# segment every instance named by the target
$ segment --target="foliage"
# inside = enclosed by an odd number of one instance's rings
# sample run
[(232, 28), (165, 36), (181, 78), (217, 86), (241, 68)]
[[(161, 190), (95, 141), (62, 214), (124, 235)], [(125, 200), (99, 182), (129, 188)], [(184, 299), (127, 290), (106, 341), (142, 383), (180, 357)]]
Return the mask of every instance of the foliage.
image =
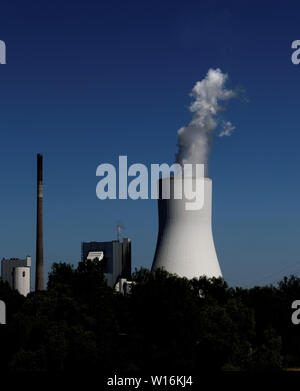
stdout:
[(65, 263), (54, 263), (49, 275), (47, 291), (30, 293), (25, 299), (0, 279), (0, 298), (6, 302), (8, 311), (7, 318), (9, 324), (0, 327), (1, 367), (11, 371), (51, 371), (102, 370), (111, 372), (153, 371), (169, 373), (181, 372), (198, 373), (210, 370), (241, 370), (245, 371), (278, 370), (286, 366), (300, 366), (300, 335), (297, 327), (291, 323), (291, 302), (300, 297), (300, 279), (294, 276), (281, 280), (277, 286), (255, 287), (251, 289), (229, 288), (223, 279), (208, 279), (204, 277), (190, 280), (159, 270), (153, 273), (146, 269), (136, 270), (132, 277), (134, 282), (130, 296), (122, 296), (107, 286), (104, 276), (102, 261), (86, 261), (78, 263), (77, 268)]

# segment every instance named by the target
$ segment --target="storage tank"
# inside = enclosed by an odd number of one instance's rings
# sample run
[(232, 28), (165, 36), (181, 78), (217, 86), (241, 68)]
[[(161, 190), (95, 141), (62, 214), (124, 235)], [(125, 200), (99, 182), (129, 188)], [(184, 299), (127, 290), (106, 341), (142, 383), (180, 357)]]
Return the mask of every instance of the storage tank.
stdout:
[(6, 306), (5, 301), (4, 303), (1, 299), (0, 302), (0, 324), (6, 324)]
[(25, 296), (29, 293), (30, 293), (30, 268), (28, 267), (16, 267), (14, 270), (14, 289), (18, 290), (19, 293)]
[[(159, 228), (156, 249), (152, 269), (163, 268), (170, 273), (174, 273), (181, 277), (193, 278), (205, 275), (209, 278), (214, 277), (222, 277), (222, 275), (216, 253), (213, 239), (211, 219), (212, 215), (212, 180), (209, 178), (202, 178), (204, 202), (202, 208), (197, 210), (187, 210), (187, 202), (191, 201), (186, 199), (183, 191), (183, 197), (179, 199), (174, 198), (174, 184), (181, 178), (172, 177), (159, 179), (159, 197), (158, 202)], [(162, 194), (162, 190), (166, 180), (170, 180), (170, 195), (169, 199), (163, 199)]]

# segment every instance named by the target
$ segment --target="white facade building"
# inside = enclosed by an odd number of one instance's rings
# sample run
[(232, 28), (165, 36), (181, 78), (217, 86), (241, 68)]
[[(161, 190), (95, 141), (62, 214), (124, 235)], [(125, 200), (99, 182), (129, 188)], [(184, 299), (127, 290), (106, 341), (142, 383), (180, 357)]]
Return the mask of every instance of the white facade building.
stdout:
[(30, 267), (16, 267), (14, 270), (14, 289), (15, 289), (21, 294), (25, 296), (27, 296), (30, 291)]
[(3, 258), (1, 262), (1, 277), (3, 281), (7, 281), (11, 287), (11, 288), (19, 291), (19, 293), (25, 296), (30, 292), (30, 283), (31, 261), (31, 257), (27, 256), (25, 260), (23, 260), (16, 258), (7, 259)]
[(0, 302), (0, 324), (6, 324), (6, 306), (5, 301), (4, 303), (1, 299)]

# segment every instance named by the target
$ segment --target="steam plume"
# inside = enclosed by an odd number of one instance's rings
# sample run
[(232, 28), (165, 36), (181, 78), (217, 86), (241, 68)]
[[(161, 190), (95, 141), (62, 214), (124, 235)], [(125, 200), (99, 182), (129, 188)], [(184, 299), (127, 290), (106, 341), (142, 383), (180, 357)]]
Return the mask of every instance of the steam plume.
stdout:
[[(207, 165), (214, 133), (218, 125), (217, 115), (223, 108), (219, 105), (219, 101), (225, 101), (230, 99), (235, 96), (235, 91), (225, 89), (225, 84), (228, 76), (219, 69), (210, 69), (204, 79), (196, 83), (190, 95), (195, 99), (189, 108), (193, 115), (192, 119), (188, 125), (181, 127), (178, 131), (178, 152), (176, 155), (176, 162), (182, 164), (188, 163), (197, 164), (195, 163), (205, 164), (206, 173), (207, 175)], [(226, 136), (230, 136), (236, 127), (230, 121), (223, 121), (223, 128), (219, 134), (220, 137)]]

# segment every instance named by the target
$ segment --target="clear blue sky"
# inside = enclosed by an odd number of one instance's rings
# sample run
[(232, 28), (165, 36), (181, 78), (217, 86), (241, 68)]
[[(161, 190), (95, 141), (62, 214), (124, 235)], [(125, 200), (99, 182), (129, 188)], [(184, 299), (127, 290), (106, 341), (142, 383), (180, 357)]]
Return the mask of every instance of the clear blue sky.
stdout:
[(189, 93), (196, 81), (202, 79), (210, 67), (219, 67), (230, 76), (229, 87), (240, 86), (244, 91), (239, 99), (230, 102), (226, 118), (237, 126), (233, 137), (216, 140), (211, 159), (211, 174), (214, 186), (213, 221), (215, 244), (224, 276), (231, 284), (245, 286), (277, 280), (285, 272), (300, 270), (299, 146), (300, 67), (291, 63), (291, 42), (300, 38), (299, 20), (300, 4), (295, 1), (276, 2), (248, 1), (90, 1), (2, 1), (0, 16), (0, 38), (7, 44), (7, 65), (0, 65), (0, 130), (1, 138), (0, 171), (1, 178), (0, 229), (0, 257), (23, 257), (35, 254), (35, 169), (37, 151), (44, 154), (45, 176), (45, 258), (47, 272), (53, 261), (66, 261), (76, 264), (80, 257), (81, 240), (113, 240), (116, 236), (116, 222), (121, 221), (125, 226), (124, 236), (133, 238), (133, 266), (151, 266), (155, 247), (158, 221), (155, 201), (101, 201), (96, 198), (96, 167), (102, 162), (115, 163), (120, 154), (128, 155), (129, 163), (172, 163), (176, 152), (177, 129), (189, 122)]

